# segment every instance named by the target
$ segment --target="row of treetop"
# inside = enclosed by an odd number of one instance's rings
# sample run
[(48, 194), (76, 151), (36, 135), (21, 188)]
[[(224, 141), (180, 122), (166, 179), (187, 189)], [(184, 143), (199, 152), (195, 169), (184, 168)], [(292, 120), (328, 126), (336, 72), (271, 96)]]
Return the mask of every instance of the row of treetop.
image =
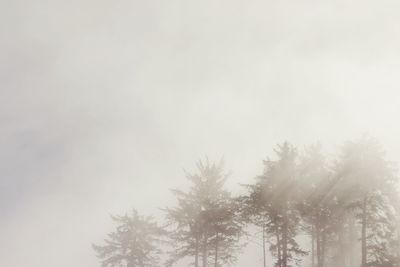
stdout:
[(272, 266), (279, 267), (300, 266), (323, 267), (379, 267), (400, 266), (400, 204), (398, 190), (398, 180), (395, 165), (387, 159), (383, 149), (375, 138), (363, 137), (354, 141), (344, 143), (330, 161), (322, 152), (321, 145), (312, 145), (301, 150), (286, 142), (275, 147), (273, 157), (263, 161), (264, 169), (252, 184), (242, 185), (246, 193), (234, 197), (224, 185), (228, 177), (222, 163), (199, 161), (195, 172), (185, 174), (191, 185), (188, 190), (173, 189), (173, 194), (177, 201), (175, 206), (161, 209), (166, 219), (159, 223), (152, 217), (141, 215), (135, 210), (123, 216), (112, 216), (117, 226), (100, 245), (92, 245), (103, 267), (174, 266), (184, 262), (196, 267), (217, 266), (234, 266), (239, 254), (249, 242), (257, 237), (261, 262), (255, 260), (253, 266)]

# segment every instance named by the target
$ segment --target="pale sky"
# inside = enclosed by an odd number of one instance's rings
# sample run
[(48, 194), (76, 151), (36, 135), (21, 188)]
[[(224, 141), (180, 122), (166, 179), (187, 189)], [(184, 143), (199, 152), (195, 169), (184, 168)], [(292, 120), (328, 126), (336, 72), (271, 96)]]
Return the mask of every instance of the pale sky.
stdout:
[[(400, 160), (400, 75), (400, 1), (295, 0), (291, 1), (243, 1), (227, 0), (179, 1), (95, 0), (45, 1), (1, 0), (0, 8), (0, 266), (25, 267), (94, 267), (99, 265), (91, 248), (91, 242), (100, 242), (112, 227), (109, 214), (120, 214), (134, 207), (145, 213), (159, 214), (159, 208), (174, 202), (169, 189), (186, 185), (183, 169), (193, 170), (197, 160), (207, 155), (212, 160), (225, 159), (226, 167), (233, 172), (228, 185), (234, 190), (238, 183), (250, 182), (262, 169), (262, 160), (271, 155), (274, 144), (287, 140), (298, 146), (320, 141), (330, 152), (343, 141), (357, 138), (366, 133), (378, 138), (394, 161)], [(246, 253), (241, 257), (242, 267), (249, 257)]]

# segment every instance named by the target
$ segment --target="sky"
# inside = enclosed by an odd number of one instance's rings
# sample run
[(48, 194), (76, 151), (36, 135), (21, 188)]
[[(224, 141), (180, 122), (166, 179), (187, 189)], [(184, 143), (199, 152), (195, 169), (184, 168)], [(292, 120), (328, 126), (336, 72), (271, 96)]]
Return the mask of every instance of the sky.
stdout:
[[(63, 267), (90, 267), (99, 266), (91, 247), (92, 243), (100, 243), (112, 226), (109, 214), (121, 214), (134, 207), (142, 213), (160, 215), (160, 209), (175, 202), (169, 189), (187, 186), (183, 170), (194, 171), (196, 161), (205, 157), (217, 161), (223, 158), (227, 169), (233, 171), (227, 186), (236, 191), (239, 183), (250, 183), (262, 170), (262, 160), (271, 155), (275, 144), (288, 141), (300, 147), (318, 141), (329, 151), (334, 151), (343, 141), (355, 139), (366, 133), (379, 139), (391, 160), (398, 162), (400, 157), (399, 97), (400, 77), (400, 22), (398, 1), (342, 0), (251, 1), (221, 0), (186, 1), (88, 0), (52, 1), (2, 0), (0, 7), (0, 266)], [(260, 256), (244, 254), (238, 262), (243, 266)]]

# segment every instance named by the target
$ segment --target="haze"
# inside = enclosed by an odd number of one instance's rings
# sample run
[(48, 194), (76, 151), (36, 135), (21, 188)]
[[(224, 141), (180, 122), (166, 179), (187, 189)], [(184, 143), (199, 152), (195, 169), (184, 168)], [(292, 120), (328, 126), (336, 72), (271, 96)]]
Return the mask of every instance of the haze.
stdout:
[[(400, 22), (398, 1), (219, 1), (98, 1), (88, 0), (56, 1), (0, 1), (0, 86), (0, 266), (61, 267), (100, 267), (91, 247), (92, 242), (100, 242), (112, 226), (109, 215), (123, 213), (133, 207), (144, 213), (160, 214), (159, 209), (175, 201), (168, 188), (185, 187), (186, 182), (183, 170), (193, 170), (197, 160), (206, 156), (215, 161), (223, 157), (232, 174), (228, 184), (233, 191), (239, 190), (238, 183), (249, 183), (262, 169), (262, 160), (270, 154), (275, 144), (287, 140), (298, 146), (321, 142), (329, 153), (344, 141), (358, 137), (366, 133), (379, 139), (393, 160), (398, 161), (400, 154), (399, 100)], [(239, 260), (244, 267), (261, 256), (244, 253)]]

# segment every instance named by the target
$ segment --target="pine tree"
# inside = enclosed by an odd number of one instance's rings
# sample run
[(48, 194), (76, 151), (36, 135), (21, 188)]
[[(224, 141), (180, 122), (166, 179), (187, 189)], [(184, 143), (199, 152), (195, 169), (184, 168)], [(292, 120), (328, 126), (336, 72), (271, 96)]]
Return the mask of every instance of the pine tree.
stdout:
[(396, 183), (396, 177), (393, 173), (391, 165), (385, 158), (384, 152), (378, 143), (374, 139), (365, 137), (361, 139), (353, 142), (348, 142), (343, 146), (341, 156), (336, 168), (342, 174), (338, 186), (341, 192), (341, 198), (346, 199), (348, 210), (349, 208), (360, 226), (361, 236), (360, 240), (361, 244), (361, 267), (374, 266), (388, 266), (393, 257), (389, 251), (392, 249), (388, 248), (395, 238), (395, 217), (393, 203), (388, 199)]
[(249, 186), (250, 192), (247, 202), (250, 207), (250, 215), (255, 223), (259, 225), (263, 228), (263, 232), (267, 237), (270, 244), (270, 250), (276, 258), (275, 266), (280, 267), (289, 267), (300, 262), (300, 256), (304, 256), (307, 253), (301, 249), (295, 239), (299, 231), (300, 216), (297, 207), (298, 203), (297, 180), (297, 153), (295, 148), (286, 142), (275, 149), (277, 160), (264, 160), (265, 172), (257, 178), (257, 182), (254, 186)]
[(106, 244), (104, 245), (93, 245), (93, 249), (97, 252), (97, 257), (101, 260), (101, 267), (136, 267), (157, 266), (159, 262), (159, 257), (162, 252), (160, 246), (162, 242), (161, 238), (166, 232), (160, 227), (159, 227), (152, 217), (146, 217), (139, 215), (137, 211), (133, 210), (131, 214), (126, 214), (123, 216), (112, 216), (112, 220), (117, 223), (116, 230), (108, 234), (108, 238), (104, 240)]
[(327, 168), (325, 158), (322, 153), (320, 145), (314, 145), (305, 149), (305, 153), (302, 155), (299, 169), (301, 181), (299, 184), (300, 194), (301, 198), (299, 202), (299, 208), (303, 221), (303, 230), (311, 236), (311, 248), (312, 266), (323, 267), (326, 260), (327, 249), (327, 244), (332, 236), (332, 230), (336, 219), (333, 215), (337, 208), (335, 200), (330, 194), (330, 190), (329, 185), (331, 180), (331, 176)]
[(174, 245), (171, 257), (167, 264), (170, 265), (183, 258), (188, 257), (194, 257), (194, 266), (199, 267), (201, 262), (203, 267), (211, 265), (218, 266), (223, 263), (234, 262), (236, 259), (236, 253), (241, 247), (237, 244), (242, 233), (242, 225), (237, 214), (238, 209), (233, 199), (228, 191), (224, 189), (224, 184), (228, 176), (223, 170), (223, 166), (222, 162), (218, 164), (211, 163), (207, 160), (204, 164), (201, 160), (197, 164), (197, 173), (193, 174), (186, 174), (192, 185), (188, 193), (180, 190), (173, 190), (179, 204), (174, 208), (166, 208), (168, 222), (172, 228), (171, 235)]

